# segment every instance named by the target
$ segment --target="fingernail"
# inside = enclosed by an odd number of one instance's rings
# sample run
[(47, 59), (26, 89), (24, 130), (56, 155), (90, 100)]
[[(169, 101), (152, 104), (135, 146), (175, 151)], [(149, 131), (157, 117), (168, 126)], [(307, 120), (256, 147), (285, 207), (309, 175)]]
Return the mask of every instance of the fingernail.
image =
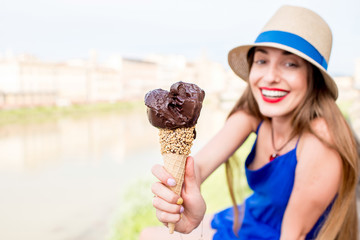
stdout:
[(181, 206), (180, 211), (180, 213), (183, 213), (184, 212), (184, 208), (185, 207)]
[(183, 204), (183, 199), (180, 197), (177, 201), (178, 206), (179, 205)]
[(172, 187), (176, 186), (176, 182), (175, 179), (171, 178), (170, 177), (167, 181), (167, 184)]

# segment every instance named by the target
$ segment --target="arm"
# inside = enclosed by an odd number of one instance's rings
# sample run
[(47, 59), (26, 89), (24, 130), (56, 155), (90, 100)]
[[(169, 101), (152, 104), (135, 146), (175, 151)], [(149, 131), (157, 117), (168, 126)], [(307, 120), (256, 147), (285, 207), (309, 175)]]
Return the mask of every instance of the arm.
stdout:
[[(305, 239), (306, 235), (313, 227), (319, 218), (334, 198), (340, 185), (342, 170), (342, 162), (340, 156), (335, 150), (328, 147), (312, 134), (308, 133), (303, 135), (297, 152), (298, 158), (298, 163), (296, 169), (294, 186), (283, 219), (281, 233), (281, 239)], [(315, 132), (321, 136), (327, 141), (332, 142), (325, 121), (321, 119), (313, 121), (312, 125)]]
[[(152, 185), (152, 192), (158, 197), (154, 198), (153, 205), (156, 209), (158, 219), (165, 224), (169, 222), (177, 223), (175, 229), (180, 232), (189, 233), (199, 225), (205, 213), (206, 208), (205, 203), (201, 195), (200, 188), (201, 183), (219, 166), (226, 161), (243, 142), (251, 132), (256, 130), (259, 120), (258, 120), (243, 112), (239, 112), (232, 115), (226, 122), (224, 126), (209, 143), (204, 146), (195, 157), (195, 164), (193, 158), (189, 157), (186, 164), (184, 180), (184, 187), (181, 195), (184, 201), (182, 210), (179, 202), (179, 196), (169, 190), (166, 186), (171, 175), (165, 171), (161, 165), (155, 165), (152, 170), (153, 174), (161, 181)], [(180, 211), (182, 211), (182, 216), (180, 219)]]
[(207, 143), (194, 157), (196, 161), (195, 170), (198, 177), (198, 184), (200, 185), (206, 178), (232, 155), (241, 145), (246, 139), (250, 133), (255, 131), (260, 121), (260, 120), (242, 111), (239, 111), (228, 118), (223, 128), (216, 134), (214, 138)]

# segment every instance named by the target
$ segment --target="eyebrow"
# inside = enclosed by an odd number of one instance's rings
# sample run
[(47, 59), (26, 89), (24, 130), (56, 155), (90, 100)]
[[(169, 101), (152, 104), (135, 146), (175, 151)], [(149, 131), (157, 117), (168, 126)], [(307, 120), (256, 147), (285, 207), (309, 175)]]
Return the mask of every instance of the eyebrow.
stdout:
[(268, 53), (265, 49), (259, 48), (255, 48), (255, 52), (261, 52), (265, 54), (269, 54)]
[[(255, 52), (260, 52), (266, 54), (268, 54), (268, 51), (264, 50), (266, 49), (260, 48), (255, 48)], [(283, 50), (283, 53), (281, 54), (286, 55), (293, 55), (293, 53)]]

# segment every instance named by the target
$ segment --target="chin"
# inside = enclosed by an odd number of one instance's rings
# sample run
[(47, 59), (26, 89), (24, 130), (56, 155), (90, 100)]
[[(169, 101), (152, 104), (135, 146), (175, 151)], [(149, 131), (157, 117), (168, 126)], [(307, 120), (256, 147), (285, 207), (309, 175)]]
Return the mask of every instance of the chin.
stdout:
[(272, 109), (262, 110), (260, 108), (260, 113), (264, 116), (270, 118), (277, 117), (281, 117), (286, 115), (288, 113), (277, 111), (279, 110), (270, 110)]

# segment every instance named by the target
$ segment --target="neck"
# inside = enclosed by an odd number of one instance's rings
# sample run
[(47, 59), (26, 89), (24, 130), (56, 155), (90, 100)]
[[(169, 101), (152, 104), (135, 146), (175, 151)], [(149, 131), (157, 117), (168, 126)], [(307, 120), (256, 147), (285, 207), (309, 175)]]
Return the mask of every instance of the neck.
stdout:
[(272, 147), (274, 152), (270, 155), (269, 160), (272, 161), (280, 155), (281, 155), (282, 150), (286, 147), (291, 140), (292, 139), (291, 135), (292, 131), (292, 128), (290, 120), (285, 118), (272, 118), (270, 123), (271, 125), (271, 139)]
[[(291, 123), (289, 118), (286, 119), (282, 118), (278, 118), (274, 117), (276, 118), (272, 118), (270, 123), (271, 125), (274, 136), (274, 142), (276, 145), (277, 146), (281, 145), (281, 143), (283, 143), (288, 140), (293, 130)], [(279, 143), (280, 144), (277, 144), (275, 143)]]
[(289, 118), (285, 119), (286, 118), (274, 118), (272, 119), (271, 120), (271, 141), (274, 152), (271, 156), (278, 156), (287, 146), (292, 139), (294, 137), (291, 135), (293, 130), (291, 125), (290, 122)]

